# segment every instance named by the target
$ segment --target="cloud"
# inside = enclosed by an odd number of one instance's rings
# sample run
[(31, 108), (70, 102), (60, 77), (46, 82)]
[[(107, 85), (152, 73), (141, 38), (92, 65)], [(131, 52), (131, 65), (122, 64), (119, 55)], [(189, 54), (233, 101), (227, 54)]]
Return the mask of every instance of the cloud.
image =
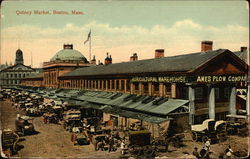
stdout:
[[(249, 42), (249, 32), (248, 28), (238, 25), (229, 25), (221, 27), (209, 26), (204, 26), (190, 19), (186, 19), (175, 22), (172, 26), (167, 27), (163, 25), (155, 25), (150, 28), (135, 25), (133, 26), (119, 26), (121, 27), (112, 26), (107, 23), (100, 23), (93, 21), (87, 24), (80, 26), (70, 23), (60, 28), (42, 28), (37, 26), (23, 25), (6, 28), (2, 30), (1, 53), (1, 63), (12, 60), (13, 62), (13, 56), (9, 57), (8, 54), (10, 53), (14, 54), (17, 48), (16, 43), (19, 36), (21, 40), (21, 47), (24, 52), (32, 52), (35, 59), (34, 61), (37, 65), (42, 62), (47, 61), (58, 51), (62, 48), (63, 43), (74, 43), (74, 48), (84, 53), (84, 54), (88, 59), (88, 44), (84, 45), (83, 44), (91, 27), (92, 35), (92, 51), (99, 59), (103, 60), (106, 56), (106, 52), (110, 52), (113, 56), (114, 62), (127, 61), (132, 53), (137, 52), (139, 56), (139, 59), (152, 58), (153, 56), (154, 49), (165, 48), (167, 56), (200, 51), (200, 41), (205, 40), (214, 40), (215, 49), (224, 47), (233, 50), (239, 50), (240, 46), (246, 45), (247, 46)], [(28, 53), (24, 55), (26, 59), (30, 59)]]

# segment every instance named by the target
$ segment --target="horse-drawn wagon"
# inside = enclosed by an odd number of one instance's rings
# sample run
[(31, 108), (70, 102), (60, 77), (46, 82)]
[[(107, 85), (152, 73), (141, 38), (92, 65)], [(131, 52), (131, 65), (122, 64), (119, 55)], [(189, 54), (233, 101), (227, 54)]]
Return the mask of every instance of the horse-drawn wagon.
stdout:
[(18, 148), (17, 144), (19, 140), (19, 138), (18, 134), (16, 134), (13, 130), (9, 129), (3, 129), (3, 131), (1, 133), (1, 138), (3, 153), (4, 151), (5, 155), (9, 157), (10, 156), (16, 153), (17, 151), (17, 146)]

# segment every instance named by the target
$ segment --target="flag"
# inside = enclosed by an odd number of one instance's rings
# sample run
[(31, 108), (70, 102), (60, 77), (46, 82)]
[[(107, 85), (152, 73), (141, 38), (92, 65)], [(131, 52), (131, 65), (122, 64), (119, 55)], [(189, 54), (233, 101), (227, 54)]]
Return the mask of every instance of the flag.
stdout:
[(84, 45), (85, 44), (89, 41), (91, 34), (91, 29), (90, 32), (88, 34), (87, 40), (84, 41)]

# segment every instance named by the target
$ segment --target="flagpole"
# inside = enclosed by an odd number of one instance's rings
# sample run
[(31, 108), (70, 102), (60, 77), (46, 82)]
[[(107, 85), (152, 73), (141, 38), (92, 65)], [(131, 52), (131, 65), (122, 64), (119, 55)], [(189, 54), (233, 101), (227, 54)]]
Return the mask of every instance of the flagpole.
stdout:
[(91, 62), (91, 29), (90, 32), (90, 40), (89, 45), (90, 45), (89, 47), (90, 51), (89, 49), (90, 53), (90, 64)]

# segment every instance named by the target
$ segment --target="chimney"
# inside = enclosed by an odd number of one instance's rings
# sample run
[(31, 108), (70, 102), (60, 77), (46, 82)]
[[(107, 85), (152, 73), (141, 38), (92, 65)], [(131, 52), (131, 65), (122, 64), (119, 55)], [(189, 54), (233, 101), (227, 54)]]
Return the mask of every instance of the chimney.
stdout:
[(91, 59), (91, 64), (95, 64), (96, 66), (96, 61), (95, 56), (94, 54), (92, 61)]
[(155, 52), (155, 58), (159, 58), (164, 57), (164, 49), (156, 49)]
[(201, 51), (204, 52), (213, 50), (213, 42), (211, 41), (202, 41), (201, 44)]
[(130, 57), (130, 61), (137, 61), (138, 59), (137, 53), (135, 53), (131, 56)]
[(243, 52), (247, 50), (247, 47), (243, 47), (243, 45), (240, 49), (241, 52)]
[(63, 47), (63, 49), (73, 49), (73, 44), (64, 44)]
[(112, 58), (110, 54), (110, 57), (107, 51), (107, 57), (105, 59), (105, 65), (112, 64)]

